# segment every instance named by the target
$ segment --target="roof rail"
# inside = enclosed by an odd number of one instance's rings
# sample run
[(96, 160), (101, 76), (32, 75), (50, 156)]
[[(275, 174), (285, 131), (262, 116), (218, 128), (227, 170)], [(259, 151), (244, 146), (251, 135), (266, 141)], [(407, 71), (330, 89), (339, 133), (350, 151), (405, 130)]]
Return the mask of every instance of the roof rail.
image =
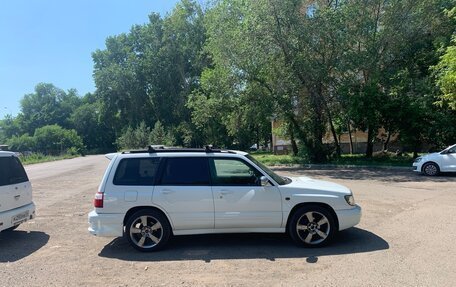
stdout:
[(214, 148), (210, 145), (207, 145), (203, 148), (172, 148), (158, 147), (149, 146), (147, 150), (135, 150), (127, 152), (122, 152), (123, 154), (128, 153), (170, 153), (175, 152), (173, 153), (180, 152), (191, 152), (212, 153), (220, 153), (222, 152), (235, 154), (235, 152), (228, 150), (223, 150), (218, 148)]

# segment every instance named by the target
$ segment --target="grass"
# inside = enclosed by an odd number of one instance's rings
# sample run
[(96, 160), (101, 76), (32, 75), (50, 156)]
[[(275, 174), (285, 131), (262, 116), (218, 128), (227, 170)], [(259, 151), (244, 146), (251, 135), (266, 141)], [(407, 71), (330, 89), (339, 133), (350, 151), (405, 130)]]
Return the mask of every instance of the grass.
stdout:
[(35, 154), (27, 155), (20, 155), (20, 159), (23, 165), (24, 164), (25, 165), (39, 163), (54, 161), (65, 159), (68, 159), (78, 157), (79, 155), (66, 154), (62, 155), (56, 156), (45, 155), (40, 153), (33, 153)]
[[(405, 154), (401, 156), (397, 156), (393, 153), (376, 153), (372, 158), (368, 158), (363, 154), (345, 154), (338, 158), (329, 160), (326, 164), (341, 165), (370, 166), (411, 166), (413, 161), (411, 154)], [(280, 165), (309, 164), (309, 162), (299, 157), (291, 155), (275, 155), (269, 152), (252, 152), (252, 156), (263, 163), (270, 166)]]

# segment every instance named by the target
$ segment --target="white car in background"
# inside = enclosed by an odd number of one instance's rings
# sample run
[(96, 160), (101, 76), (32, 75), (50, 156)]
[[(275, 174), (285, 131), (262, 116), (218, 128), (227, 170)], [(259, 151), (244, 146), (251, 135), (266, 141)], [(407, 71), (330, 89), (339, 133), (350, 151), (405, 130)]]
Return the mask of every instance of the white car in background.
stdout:
[(433, 176), (437, 175), (441, 172), (456, 172), (456, 144), (447, 148), (440, 152), (427, 154), (416, 158), (413, 164), (413, 171), (423, 173), (426, 175)]
[(17, 228), (22, 223), (35, 217), (35, 206), (32, 200), (32, 188), (26, 173), (19, 159), (16, 154), (12, 152), (0, 151), (0, 231), (11, 231)]

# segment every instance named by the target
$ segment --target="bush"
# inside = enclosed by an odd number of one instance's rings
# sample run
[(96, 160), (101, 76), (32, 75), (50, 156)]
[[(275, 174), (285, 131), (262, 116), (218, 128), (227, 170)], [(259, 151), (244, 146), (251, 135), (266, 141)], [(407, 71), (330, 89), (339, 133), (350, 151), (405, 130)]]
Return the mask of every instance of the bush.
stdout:
[(36, 145), (35, 146), (36, 150), (51, 155), (62, 154), (67, 153), (71, 148), (71, 152), (77, 154), (82, 154), (84, 150), (83, 142), (75, 130), (70, 130), (64, 129), (57, 125), (49, 125), (36, 129), (35, 132), (34, 137)]
[(27, 151), (31, 151), (35, 150), (36, 144), (35, 138), (28, 135), (29, 134), (23, 134), (25, 135), (18, 136), (14, 136), (11, 138), (6, 142), (9, 147), (10, 150), (15, 151), (23, 152)]

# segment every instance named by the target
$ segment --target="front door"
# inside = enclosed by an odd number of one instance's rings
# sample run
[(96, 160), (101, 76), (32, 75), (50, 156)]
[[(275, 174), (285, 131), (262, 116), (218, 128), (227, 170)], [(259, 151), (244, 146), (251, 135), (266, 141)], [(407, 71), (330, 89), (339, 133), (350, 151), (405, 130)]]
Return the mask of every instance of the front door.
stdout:
[(456, 172), (456, 146), (455, 146), (448, 150), (446, 154), (441, 155), (442, 159), (442, 167), (441, 171), (448, 172)]
[(282, 215), (281, 196), (278, 188), (272, 185), (265, 186), (261, 186), (260, 178), (263, 174), (252, 166), (241, 159), (235, 158), (210, 158), (209, 162), (210, 164), (212, 180), (212, 188), (214, 196), (215, 216), (215, 229), (232, 228), (280, 228), (282, 223)]

